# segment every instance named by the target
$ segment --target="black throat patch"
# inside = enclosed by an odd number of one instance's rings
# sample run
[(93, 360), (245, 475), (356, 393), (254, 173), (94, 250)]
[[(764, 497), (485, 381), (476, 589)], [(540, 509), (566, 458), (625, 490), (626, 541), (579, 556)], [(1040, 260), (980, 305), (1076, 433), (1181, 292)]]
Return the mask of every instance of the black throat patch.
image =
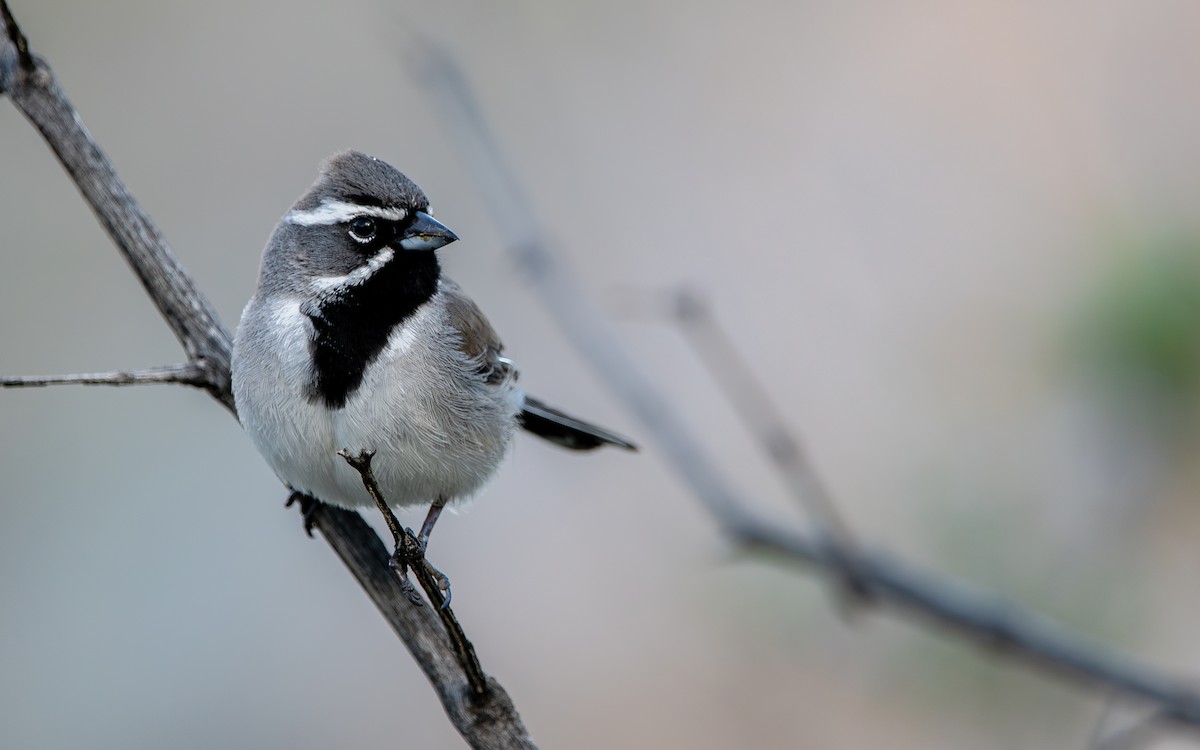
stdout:
[(395, 258), (365, 281), (304, 307), (303, 311), (312, 321), (314, 334), (310, 344), (314, 373), (307, 395), (310, 401), (321, 402), (332, 409), (342, 409), (350, 396), (361, 386), (366, 369), (383, 350), (393, 329), (410, 317), (437, 292), (440, 269), (435, 253), (427, 251), (408, 252), (397, 248)]

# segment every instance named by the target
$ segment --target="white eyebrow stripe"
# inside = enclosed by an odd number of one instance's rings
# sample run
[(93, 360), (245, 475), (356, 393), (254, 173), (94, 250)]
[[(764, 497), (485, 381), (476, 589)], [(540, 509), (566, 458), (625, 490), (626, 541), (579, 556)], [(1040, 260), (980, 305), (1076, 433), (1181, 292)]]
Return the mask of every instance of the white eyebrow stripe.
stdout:
[(293, 210), (284, 217), (285, 222), (299, 226), (330, 225), (346, 222), (360, 216), (369, 216), (391, 221), (400, 221), (408, 217), (408, 211), (402, 208), (396, 208), (373, 206), (365, 206), (345, 201), (324, 199), (319, 207), (305, 211)]
[(338, 288), (344, 288), (362, 283), (368, 279), (394, 258), (396, 252), (390, 247), (385, 247), (349, 274), (340, 276), (313, 278), (311, 283), (318, 292), (323, 292)]

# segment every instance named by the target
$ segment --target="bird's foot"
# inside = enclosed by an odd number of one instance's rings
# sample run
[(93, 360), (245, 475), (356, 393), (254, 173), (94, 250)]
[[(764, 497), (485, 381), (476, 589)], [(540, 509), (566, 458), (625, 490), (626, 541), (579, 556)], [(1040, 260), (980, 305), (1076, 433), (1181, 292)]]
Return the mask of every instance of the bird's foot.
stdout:
[(424, 554), (427, 549), (429, 537), (426, 529), (433, 525), (427, 521), (426, 527), (417, 538), (417, 543), (421, 551), (423, 565), (443, 595), (443, 601), (439, 608), (444, 610), (450, 606), (451, 595), (450, 579), (445, 574), (435, 567), (424, 558)]
[(411, 529), (405, 528), (389, 561), (389, 567), (396, 571), (401, 579), (402, 590), (411, 603), (417, 606), (423, 606), (423, 602), (416, 588), (411, 581), (408, 574), (409, 567), (424, 564), (424, 548)]
[(311, 538), (313, 537), (313, 530), (315, 522), (315, 514), (316, 510), (319, 505), (319, 501), (312, 497), (301, 492), (293, 491), (289, 496), (284, 507), (290, 507), (297, 502), (302, 516), (305, 533)]
[(450, 605), (452, 593), (451, 590), (450, 579), (438, 569), (426, 561), (425, 563), (427, 570), (433, 578), (437, 585), (443, 596), (443, 601), (439, 609), (447, 609)]
[(433, 580), (443, 595), (443, 600), (440, 606), (444, 609), (449, 606), (451, 596), (450, 579), (425, 559), (428, 540), (424, 535), (418, 537), (411, 529), (406, 528), (400, 541), (389, 561), (389, 565), (402, 579), (402, 589), (410, 601), (418, 606), (424, 606), (408, 575), (408, 568), (420, 566)]

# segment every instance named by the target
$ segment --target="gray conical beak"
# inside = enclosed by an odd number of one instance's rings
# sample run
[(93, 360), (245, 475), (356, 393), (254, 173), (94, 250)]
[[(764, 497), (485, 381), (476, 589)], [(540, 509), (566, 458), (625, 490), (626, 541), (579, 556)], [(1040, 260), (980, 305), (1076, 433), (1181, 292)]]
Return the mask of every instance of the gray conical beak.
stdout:
[(406, 226), (400, 238), (398, 244), (402, 249), (410, 251), (422, 251), (435, 250), (448, 244), (458, 239), (457, 235), (427, 213), (418, 211), (413, 221)]

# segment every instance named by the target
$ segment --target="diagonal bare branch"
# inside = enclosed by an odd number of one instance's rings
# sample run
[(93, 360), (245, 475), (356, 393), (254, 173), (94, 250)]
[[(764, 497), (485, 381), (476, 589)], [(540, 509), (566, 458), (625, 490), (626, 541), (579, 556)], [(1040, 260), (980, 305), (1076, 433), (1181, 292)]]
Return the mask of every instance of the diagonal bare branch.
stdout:
[(714, 316), (705, 300), (691, 290), (680, 290), (674, 296), (672, 313), (686, 340), (716, 380), (725, 398), (734, 406), (734, 410), (784, 479), (793, 496), (808, 512), (813, 522), (835, 536), (844, 545), (850, 538), (850, 532), (797, 438), (780, 417), (780, 412), (771, 401), (764, 387), (748, 366)]
[(0, 387), (10, 388), (33, 387), (74, 384), (85, 385), (102, 385), (119, 386), (145, 384), (182, 384), (205, 388), (210, 385), (209, 374), (206, 369), (191, 363), (136, 370), (78, 374), (17, 376), (0, 376)]
[(846, 576), (867, 586), (872, 603), (924, 623), (933, 623), (993, 651), (999, 650), (1050, 673), (1093, 687), (1101, 687), (1156, 703), (1165, 718), (1200, 729), (1200, 691), (1090, 643), (1080, 636), (995, 597), (972, 593), (939, 577), (914, 571), (861, 545), (852, 554), (830, 548), (831, 538), (815, 538), (763, 514), (740, 499), (677, 412), (594, 310), (577, 279), (557, 252), (553, 253), (522, 186), (504, 159), (461, 71), (442, 50), (427, 44), (416, 60), (418, 79), (438, 108), (446, 128), (474, 178), (508, 252), (553, 319), (601, 379), (641, 421), (679, 477), (713, 515), (722, 531), (738, 543), (816, 566), (827, 574)]
[(210, 380), (205, 388), (232, 412), (234, 407), (228, 380), (233, 339), (209, 302), (174, 255), (158, 227), (141, 208), (83, 124), (46, 62), (31, 53), (5, 2), (0, 5), (7, 33), (0, 51), (0, 88), (18, 109), (35, 126), (61, 162), (182, 345), (191, 362), (206, 362)]
[(389, 554), (380, 538), (358, 513), (321, 503), (313, 510), (313, 522), (393, 628), (437, 692), (448, 717), (470, 746), (479, 750), (537, 750), (506, 690), (492, 677), (487, 675), (487, 689), (482, 695), (475, 691), (464, 676), (456, 650), (441, 623), (435, 607), (416, 607), (411, 604), (402, 590), (398, 578), (389, 567)]
[[(798, 439), (784, 421), (763, 386), (714, 317), (706, 302), (693, 292), (682, 289), (674, 295), (672, 313), (686, 340), (714, 378), (725, 397), (784, 481), (794, 498), (806, 511), (818, 535), (829, 536), (828, 547), (831, 554), (842, 554), (852, 557), (856, 554), (857, 543)], [(843, 582), (843, 591), (853, 600), (869, 596), (869, 586), (848, 575)], [(851, 559), (839, 566), (851, 574), (856, 569)]]

